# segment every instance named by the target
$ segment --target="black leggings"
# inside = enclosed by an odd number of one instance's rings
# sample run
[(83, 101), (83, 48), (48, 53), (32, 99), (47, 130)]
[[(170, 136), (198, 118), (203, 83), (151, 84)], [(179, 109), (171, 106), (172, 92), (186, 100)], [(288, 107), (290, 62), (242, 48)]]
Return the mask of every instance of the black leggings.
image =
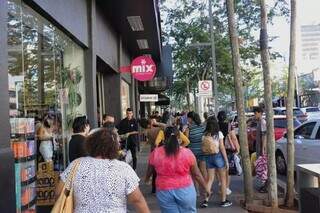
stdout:
[(132, 146), (128, 146), (128, 150), (130, 150), (132, 155), (133, 165), (134, 166), (132, 166), (134, 170), (136, 170), (137, 164), (136, 148), (136, 146), (134, 145), (130, 145)]

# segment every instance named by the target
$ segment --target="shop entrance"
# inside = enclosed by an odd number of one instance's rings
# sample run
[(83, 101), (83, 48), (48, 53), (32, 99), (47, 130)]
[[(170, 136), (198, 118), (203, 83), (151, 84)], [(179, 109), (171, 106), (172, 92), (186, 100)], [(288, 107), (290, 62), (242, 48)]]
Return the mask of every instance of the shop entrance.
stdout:
[(96, 85), (97, 103), (97, 107), (98, 125), (99, 127), (102, 126), (102, 118), (105, 113), (106, 113), (105, 100), (104, 81), (104, 77), (103, 73), (99, 72), (97, 72), (96, 79)]

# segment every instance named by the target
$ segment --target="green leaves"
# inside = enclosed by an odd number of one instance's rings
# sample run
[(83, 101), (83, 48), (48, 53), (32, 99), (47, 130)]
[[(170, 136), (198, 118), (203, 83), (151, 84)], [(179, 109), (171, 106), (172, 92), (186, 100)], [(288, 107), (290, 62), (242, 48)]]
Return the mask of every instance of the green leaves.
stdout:
[[(175, 80), (173, 86), (168, 93), (176, 99), (180, 101), (185, 99), (186, 95), (186, 79), (190, 80), (190, 91), (197, 89), (197, 84), (198, 80), (211, 79), (212, 68), (211, 61), (211, 46), (197, 46), (196, 43), (211, 43), (210, 37), (208, 17), (207, 1), (191, 0), (176, 0), (174, 5), (164, 3), (161, 8), (164, 22), (163, 31), (164, 41), (173, 46), (173, 54), (174, 72)], [(252, 96), (260, 96), (260, 92), (256, 88), (261, 75), (258, 71), (261, 65), (259, 57), (259, 44), (255, 35), (260, 28), (260, 12), (259, 1), (255, 0), (236, 0), (236, 7), (240, 45), (240, 52), (242, 60), (242, 64), (246, 67), (244, 74), (245, 83), (249, 90), (255, 91)], [(227, 21), (226, 5), (224, 1), (212, 0), (214, 5), (213, 12), (216, 53), (216, 60), (219, 91), (231, 95), (234, 93), (234, 88), (231, 53)], [(270, 11), (268, 19), (270, 23), (277, 16), (288, 16), (288, 6), (285, 0), (279, 0), (268, 6)], [(274, 58), (281, 56), (277, 53), (271, 52), (271, 56)]]

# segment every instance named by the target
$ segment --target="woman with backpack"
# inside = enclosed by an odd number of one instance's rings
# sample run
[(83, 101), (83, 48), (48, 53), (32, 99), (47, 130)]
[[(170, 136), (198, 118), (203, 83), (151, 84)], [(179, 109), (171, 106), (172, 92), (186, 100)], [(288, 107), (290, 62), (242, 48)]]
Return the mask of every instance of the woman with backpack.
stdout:
[[(208, 119), (204, 135), (202, 142), (202, 151), (207, 154), (206, 161), (207, 171), (208, 169), (207, 187), (211, 189), (214, 179), (216, 172), (220, 178), (221, 186), (220, 184), (221, 190), (220, 188), (221, 194), (221, 202), (220, 207), (228, 207), (232, 205), (230, 201), (226, 199), (226, 172), (229, 166), (226, 152), (223, 139), (224, 139), (223, 133), (219, 130), (219, 126), (217, 121), (214, 117), (214, 119)], [(209, 196), (206, 196), (204, 200), (199, 207), (205, 208), (208, 206)]]

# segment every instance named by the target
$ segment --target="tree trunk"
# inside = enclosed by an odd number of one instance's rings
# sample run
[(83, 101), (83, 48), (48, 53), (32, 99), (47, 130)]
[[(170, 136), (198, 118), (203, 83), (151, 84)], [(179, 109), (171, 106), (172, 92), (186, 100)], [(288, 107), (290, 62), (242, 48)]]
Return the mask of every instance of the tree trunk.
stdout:
[(186, 95), (187, 99), (187, 103), (188, 111), (192, 110), (191, 109), (190, 100), (190, 90), (189, 79), (186, 79), (186, 83), (187, 97)]
[(275, 147), (274, 130), (273, 111), (272, 96), (271, 81), (269, 63), (268, 37), (267, 30), (267, 14), (265, 0), (260, 0), (261, 12), (261, 20), (260, 43), (261, 59), (262, 63), (264, 80), (264, 96), (266, 112), (267, 130), (267, 142), (268, 164), (269, 186), (269, 197), (271, 206), (276, 208), (278, 207), (277, 184), (277, 177), (275, 159)]
[(287, 109), (286, 111), (287, 115), (287, 184), (286, 205), (289, 207), (293, 207), (294, 203), (294, 151), (295, 153), (294, 144), (294, 133), (293, 116), (294, 94), (295, 77), (296, 63), (296, 0), (291, 0), (291, 18), (290, 41), (290, 52), (288, 80), (288, 86)]
[(234, 6), (234, 0), (227, 0), (228, 23), (229, 25), (229, 33), (231, 44), (234, 75), (236, 102), (239, 121), (239, 136), (241, 155), (243, 163), (244, 179), (244, 187), (245, 197), (246, 203), (251, 203), (253, 198), (253, 186), (251, 170), (251, 165), (248, 146), (247, 135), (247, 129), (245, 113), (244, 100), (244, 96), (242, 84), (243, 79), (241, 70), (240, 65), (240, 61), (239, 44), (236, 27), (235, 21)]

